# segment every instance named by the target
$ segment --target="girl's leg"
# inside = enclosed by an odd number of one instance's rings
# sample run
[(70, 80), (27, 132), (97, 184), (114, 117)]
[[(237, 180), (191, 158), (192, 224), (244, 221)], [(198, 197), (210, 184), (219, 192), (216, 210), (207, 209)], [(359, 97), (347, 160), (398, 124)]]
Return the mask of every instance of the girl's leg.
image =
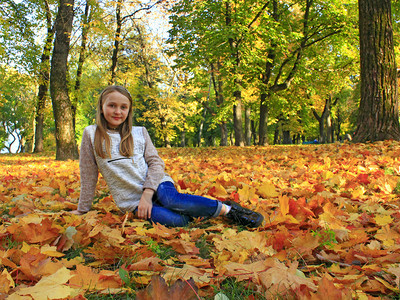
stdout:
[(187, 194), (179, 193), (172, 182), (162, 182), (159, 186), (155, 195), (155, 200), (159, 202), (162, 206), (168, 209), (183, 215), (186, 215), (192, 217), (215, 217), (219, 216), (223, 204), (219, 201), (200, 196)]
[(165, 207), (160, 206), (155, 203), (153, 205), (150, 221), (154, 222), (155, 223), (159, 223), (166, 226), (177, 227), (182, 227), (187, 225), (192, 219), (187, 215), (183, 215), (179, 213), (174, 212), (169, 209)]

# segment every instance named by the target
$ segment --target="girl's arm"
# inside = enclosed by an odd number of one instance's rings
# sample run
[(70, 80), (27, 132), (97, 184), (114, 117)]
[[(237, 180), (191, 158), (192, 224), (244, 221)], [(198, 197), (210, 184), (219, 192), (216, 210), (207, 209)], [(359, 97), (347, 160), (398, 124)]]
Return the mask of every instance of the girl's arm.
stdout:
[(148, 171), (146, 179), (143, 188), (144, 189), (148, 188), (156, 191), (158, 187), (165, 175), (165, 165), (163, 161), (160, 157), (155, 147), (152, 142), (147, 130), (143, 126), (143, 133), (145, 140), (145, 148), (144, 157), (146, 162), (148, 166)]
[(80, 179), (81, 185), (80, 196), (77, 210), (71, 213), (78, 214), (82, 214), (87, 212), (90, 210), (94, 197), (97, 183), (98, 179), (98, 169), (97, 164), (95, 159), (93, 146), (89, 135), (86, 129), (84, 132), (82, 138), (80, 153)]
[(146, 179), (144, 183), (143, 189), (143, 193), (139, 202), (137, 213), (137, 216), (142, 219), (151, 219), (152, 203), (152, 199), (155, 191), (165, 175), (164, 171), (165, 167), (164, 163), (159, 156), (157, 151), (152, 142), (147, 130), (143, 126), (143, 133), (145, 140), (145, 146), (144, 157), (146, 162), (148, 166), (148, 170)]

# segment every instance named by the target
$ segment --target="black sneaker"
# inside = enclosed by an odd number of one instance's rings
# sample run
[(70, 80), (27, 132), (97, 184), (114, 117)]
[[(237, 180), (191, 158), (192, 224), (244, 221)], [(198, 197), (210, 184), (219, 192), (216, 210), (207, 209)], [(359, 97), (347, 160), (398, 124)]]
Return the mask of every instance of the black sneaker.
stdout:
[(236, 223), (236, 224), (254, 228), (260, 226), (264, 219), (264, 218), (261, 214), (248, 209), (241, 206), (237, 203), (233, 201), (224, 201), (223, 203), (231, 207), (230, 211), (229, 212), (226, 216), (227, 217)]

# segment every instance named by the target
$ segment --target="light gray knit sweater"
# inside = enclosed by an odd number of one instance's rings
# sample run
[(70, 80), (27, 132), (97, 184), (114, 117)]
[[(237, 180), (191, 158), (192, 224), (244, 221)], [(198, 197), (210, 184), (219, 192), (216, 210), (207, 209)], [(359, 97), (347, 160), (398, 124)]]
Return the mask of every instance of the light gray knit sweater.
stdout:
[(80, 165), (81, 187), (78, 210), (83, 213), (90, 210), (94, 196), (99, 172), (102, 174), (109, 188), (115, 202), (119, 209), (124, 212), (135, 210), (139, 203), (142, 193), (145, 188), (149, 188), (156, 191), (160, 183), (166, 181), (174, 182), (164, 171), (165, 166), (151, 140), (146, 128), (142, 127), (132, 127), (132, 133), (134, 144), (134, 152), (132, 157), (128, 157), (122, 156), (119, 152), (119, 145), (121, 140), (119, 132), (108, 132), (111, 142), (111, 158), (102, 158), (97, 155), (94, 150), (94, 138), (96, 129), (96, 125), (92, 125), (85, 128), (82, 139), (80, 153)]

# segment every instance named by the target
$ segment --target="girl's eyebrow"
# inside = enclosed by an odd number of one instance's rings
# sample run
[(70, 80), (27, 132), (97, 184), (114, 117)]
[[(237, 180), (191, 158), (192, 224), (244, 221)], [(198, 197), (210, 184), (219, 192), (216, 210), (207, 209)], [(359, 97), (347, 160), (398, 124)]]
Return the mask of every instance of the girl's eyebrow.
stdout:
[[(108, 101), (108, 104), (117, 104), (117, 101), (113, 101), (112, 100)], [(121, 107), (123, 105), (129, 105), (126, 103), (121, 103)]]

